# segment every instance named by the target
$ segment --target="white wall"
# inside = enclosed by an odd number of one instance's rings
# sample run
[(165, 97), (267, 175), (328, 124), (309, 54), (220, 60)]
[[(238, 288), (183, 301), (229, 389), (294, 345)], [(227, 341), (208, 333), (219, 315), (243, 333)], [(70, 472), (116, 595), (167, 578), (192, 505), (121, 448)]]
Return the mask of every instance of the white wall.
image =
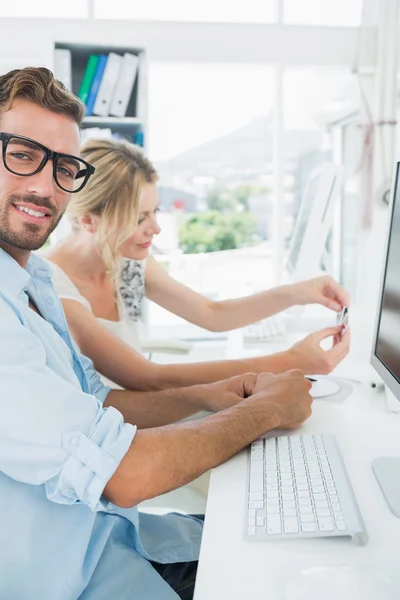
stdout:
[(320, 27), (265, 25), (243, 25), (188, 23), (150, 23), (127, 21), (114, 21), (42, 19), (4, 19), (0, 20), (0, 66), (12, 60), (28, 60), (31, 64), (40, 62), (44, 65), (52, 67), (52, 50), (54, 41), (139, 46), (146, 48), (149, 60), (156, 61), (242, 62), (290, 65), (330, 65), (349, 66), (354, 64), (358, 43), (360, 48), (360, 63), (365, 66), (374, 65), (376, 56), (376, 28), (364, 28), (360, 36), (360, 29), (348, 27)]

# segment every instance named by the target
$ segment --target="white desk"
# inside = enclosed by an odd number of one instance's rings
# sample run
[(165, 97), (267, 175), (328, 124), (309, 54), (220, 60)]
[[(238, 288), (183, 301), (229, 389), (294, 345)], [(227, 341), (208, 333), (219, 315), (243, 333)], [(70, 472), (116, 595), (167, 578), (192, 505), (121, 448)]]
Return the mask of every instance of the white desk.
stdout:
[[(300, 569), (316, 566), (372, 566), (380, 568), (395, 577), (399, 573), (398, 560), (400, 545), (400, 521), (391, 514), (382, 495), (371, 469), (371, 462), (374, 458), (385, 455), (400, 456), (400, 414), (387, 413), (383, 393), (375, 393), (363, 384), (343, 404), (335, 404), (327, 400), (315, 400), (312, 416), (298, 432), (305, 433), (335, 433), (369, 534), (369, 543), (361, 547), (353, 545), (349, 538), (295, 540), (248, 543), (243, 540), (245, 496), (246, 454), (245, 450), (212, 472), (195, 594), (195, 600), (248, 600), (252, 599), (283, 600), (285, 582)], [(351, 363), (341, 367), (351, 372)]]

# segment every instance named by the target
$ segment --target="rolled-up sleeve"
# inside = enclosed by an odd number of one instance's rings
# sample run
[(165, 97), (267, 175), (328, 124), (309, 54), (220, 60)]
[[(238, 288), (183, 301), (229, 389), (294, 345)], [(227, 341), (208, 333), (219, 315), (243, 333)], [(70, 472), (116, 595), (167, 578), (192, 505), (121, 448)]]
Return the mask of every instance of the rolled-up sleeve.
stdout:
[(44, 485), (49, 499), (58, 503), (70, 504), (81, 502), (87, 505), (94, 511), (102, 508), (101, 496), (105, 486), (116, 470), (131, 444), (137, 430), (134, 426), (124, 423), (121, 413), (113, 408), (104, 409), (100, 400), (93, 395), (82, 392), (73, 380), (64, 379), (46, 364), (46, 350), (40, 339), (29, 329), (23, 325), (11, 308), (3, 306), (0, 299), (0, 470), (12, 479), (33, 485)]

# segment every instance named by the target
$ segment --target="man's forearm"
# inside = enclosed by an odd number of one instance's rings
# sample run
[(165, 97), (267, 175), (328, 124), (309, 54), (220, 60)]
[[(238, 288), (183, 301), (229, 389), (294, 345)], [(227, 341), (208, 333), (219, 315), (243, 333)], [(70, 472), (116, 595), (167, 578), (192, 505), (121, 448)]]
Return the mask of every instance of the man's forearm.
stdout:
[(231, 408), (200, 420), (181, 423), (152, 430), (138, 430), (130, 449), (122, 461), (118, 470), (106, 486), (104, 494), (111, 501), (122, 506), (132, 506), (140, 502), (184, 485), (208, 470), (224, 462), (267, 430), (272, 429), (278, 425), (272, 408), (265, 411), (261, 420), (259, 411), (251, 408), (244, 402)]
[(157, 392), (140, 392), (124, 390), (111, 390), (108, 395), (104, 404), (105, 407), (112, 406), (119, 410), (122, 414), (125, 422), (136, 425), (140, 429), (158, 427), (175, 422), (208, 408), (201, 397), (201, 389), (197, 386), (193, 386), (188, 388), (174, 389), (170, 389)]
[(276, 374), (285, 372), (290, 369), (296, 367), (296, 362), (293, 358), (290, 350), (273, 354), (267, 356), (246, 358), (231, 360), (226, 360), (194, 363), (166, 365), (156, 365), (157, 369), (157, 374), (160, 387), (179, 387), (210, 383), (250, 372), (258, 373), (263, 372), (275, 373)]

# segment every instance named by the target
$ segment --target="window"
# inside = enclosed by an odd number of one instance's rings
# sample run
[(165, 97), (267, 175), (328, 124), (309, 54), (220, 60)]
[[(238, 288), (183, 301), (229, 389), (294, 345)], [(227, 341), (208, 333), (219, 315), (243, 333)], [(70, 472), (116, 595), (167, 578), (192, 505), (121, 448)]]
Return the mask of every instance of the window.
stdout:
[(128, 19), (160, 21), (183, 21), (206, 22), (247, 23), (271, 23), (274, 19), (275, 0), (248, 0), (244, 2), (233, 2), (229, 0), (149, 0), (112, 0), (95, 0), (95, 17), (103, 19)]
[(361, 26), (361, 21), (363, 0), (283, 0), (284, 12), (284, 22), (288, 24), (295, 24), (327, 26)]
[(149, 156), (156, 163), (160, 176), (159, 188), (161, 202), (160, 225), (163, 231), (155, 241), (155, 245), (163, 255), (159, 257), (174, 277), (209, 297), (217, 298), (238, 296), (268, 287), (272, 282), (271, 230), (273, 205), (272, 182), (272, 107), (274, 95), (273, 70), (265, 66), (229, 64), (158, 64), (150, 64), (149, 83)]
[[(354, 79), (349, 69), (319, 68), (312, 68), (302, 69), (288, 69), (284, 75), (284, 101), (285, 153), (286, 157), (285, 166), (285, 180), (286, 196), (284, 216), (284, 226), (285, 246), (288, 248), (296, 219), (306, 187), (310, 173), (321, 163), (327, 161), (333, 161), (332, 140), (327, 124), (328, 116), (345, 107), (353, 96), (356, 103), (358, 89)], [(331, 267), (331, 256), (326, 256), (327, 266)]]
[(88, 18), (88, 5), (87, 0), (71, 0), (59, 3), (53, 0), (18, 0), (18, 2), (2, 2), (0, 8), (0, 17), (43, 18)]

